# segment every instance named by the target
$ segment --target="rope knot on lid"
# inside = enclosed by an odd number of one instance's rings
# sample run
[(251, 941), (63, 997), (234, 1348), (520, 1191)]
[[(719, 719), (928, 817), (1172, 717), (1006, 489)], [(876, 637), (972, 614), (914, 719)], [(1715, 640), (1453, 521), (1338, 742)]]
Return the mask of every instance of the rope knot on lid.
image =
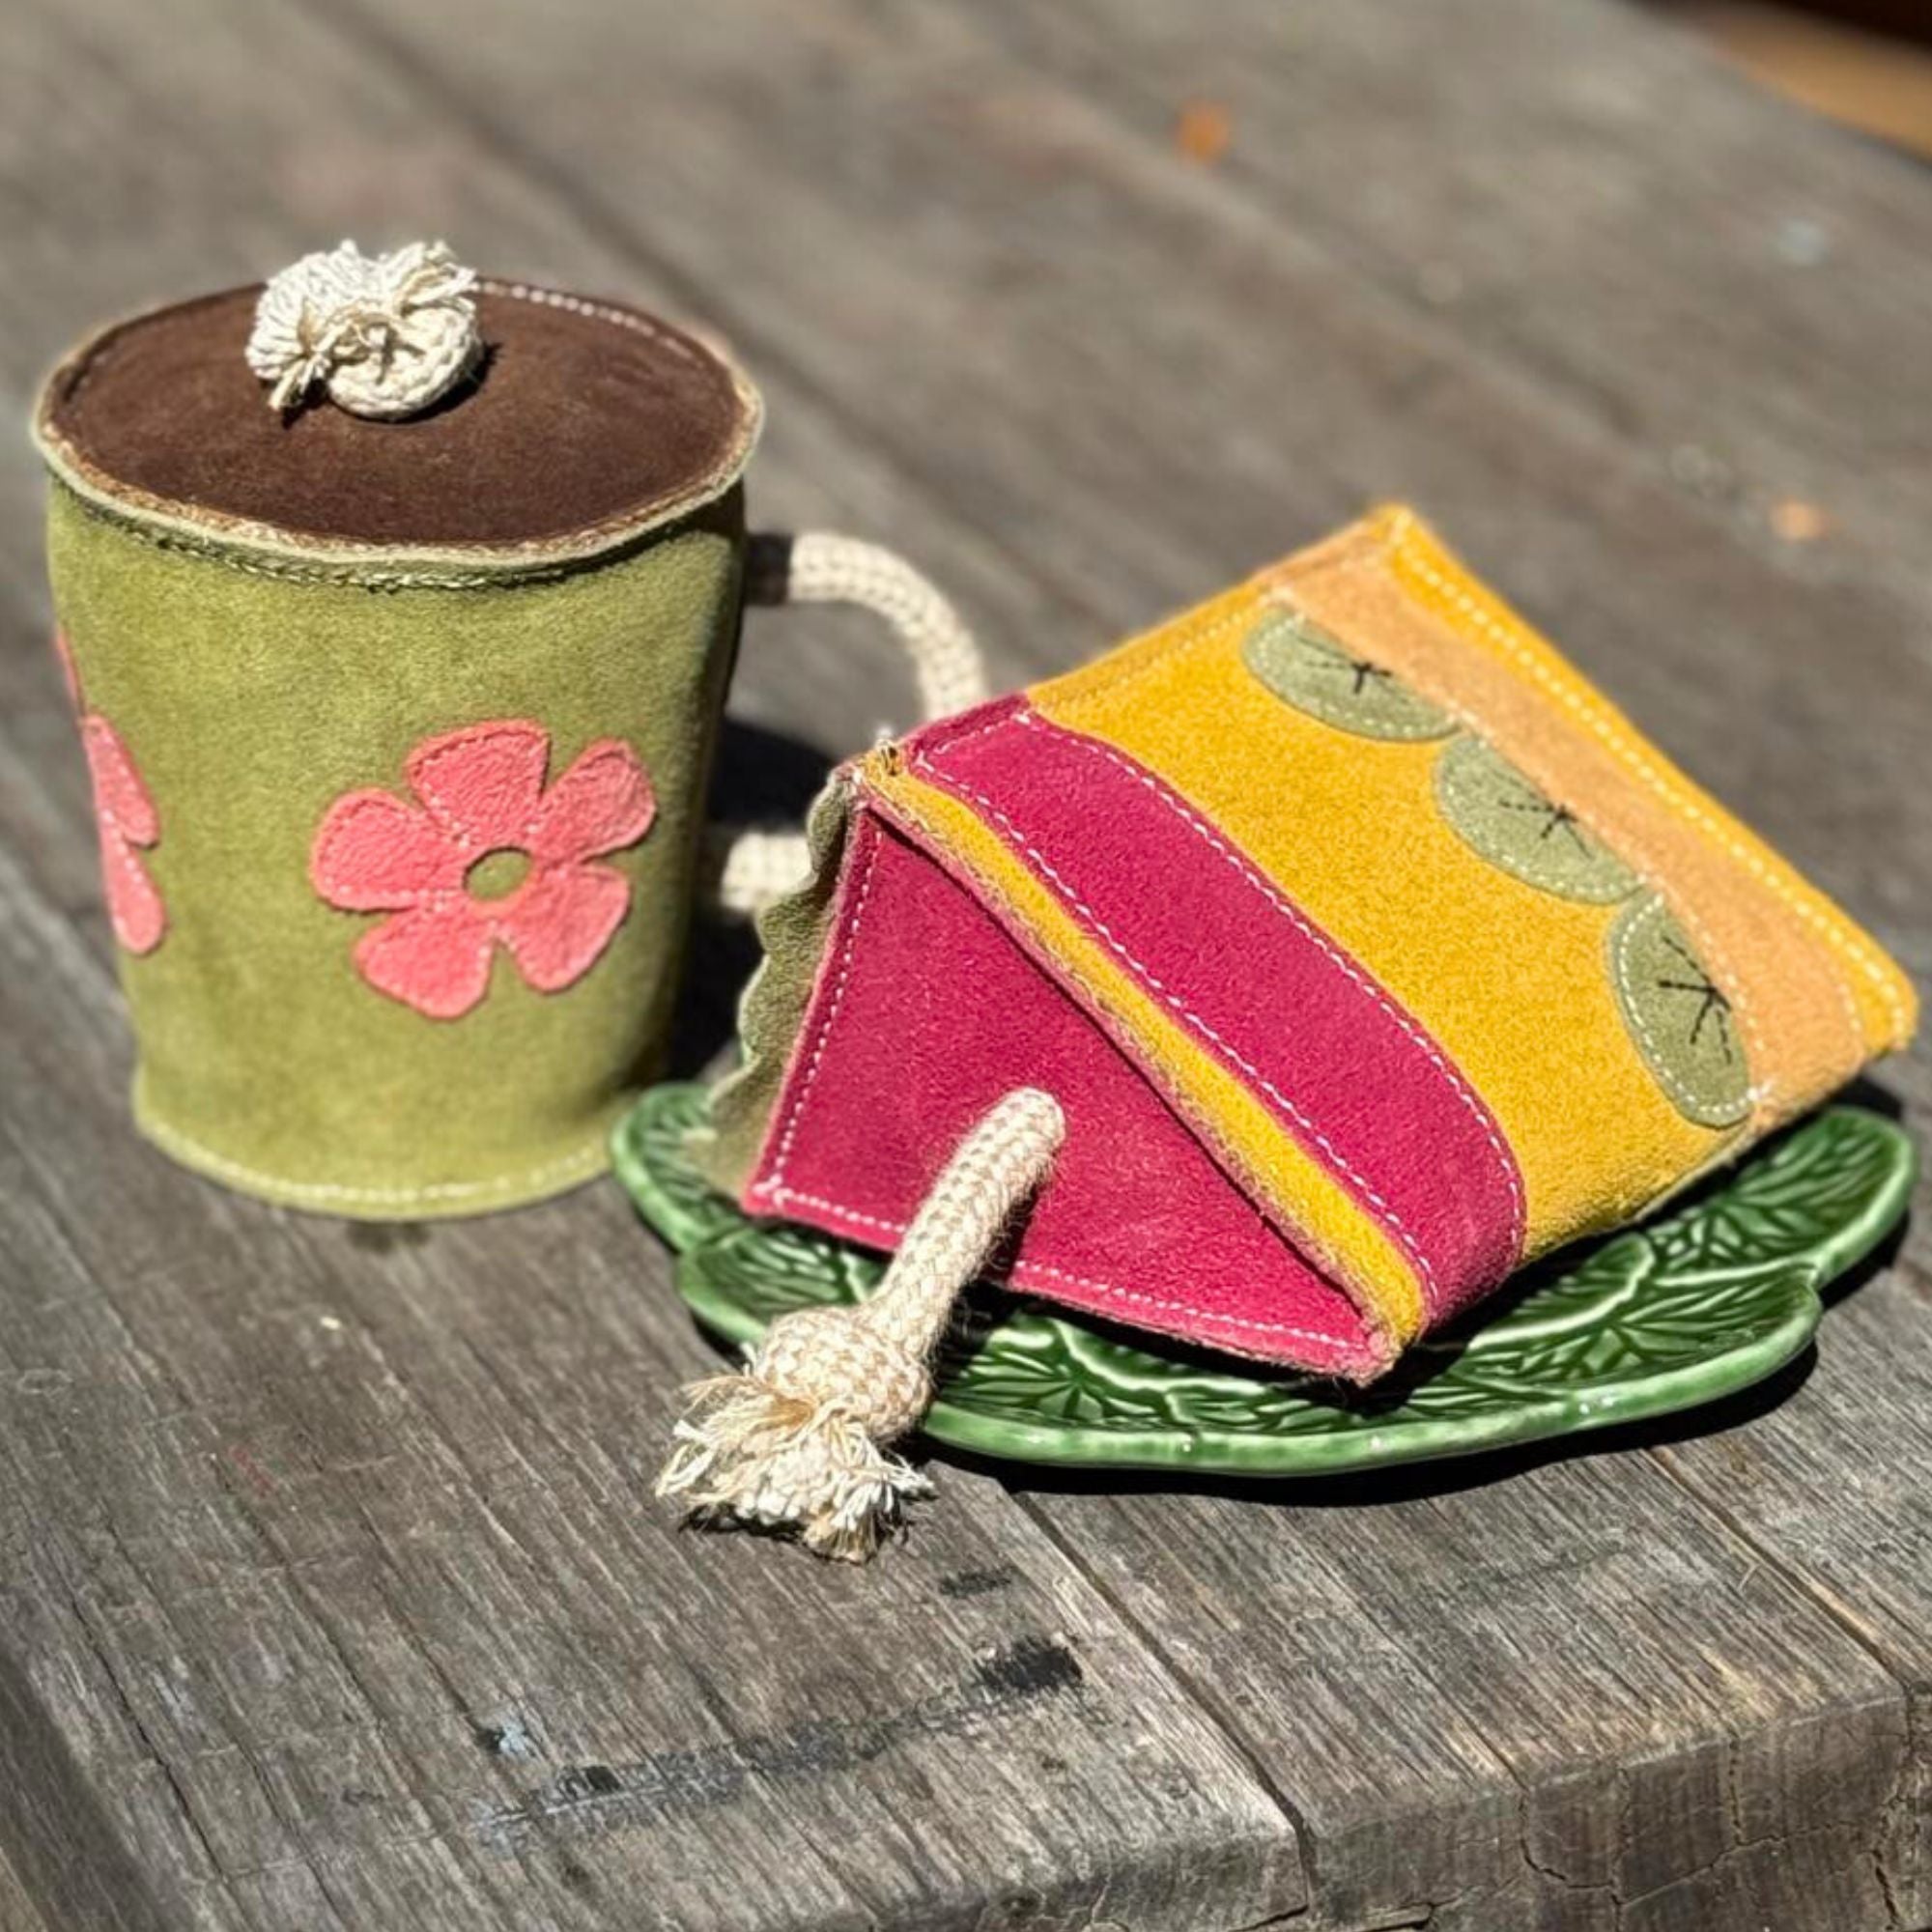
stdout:
[(475, 276), (442, 242), (414, 242), (386, 254), (367, 258), (347, 239), (335, 250), (306, 255), (272, 277), (262, 292), (245, 353), (250, 368), (270, 386), (269, 407), (282, 412), (300, 405), (319, 384), (337, 407), (361, 417), (393, 421), (427, 410), (475, 368), (482, 352), (474, 300)]

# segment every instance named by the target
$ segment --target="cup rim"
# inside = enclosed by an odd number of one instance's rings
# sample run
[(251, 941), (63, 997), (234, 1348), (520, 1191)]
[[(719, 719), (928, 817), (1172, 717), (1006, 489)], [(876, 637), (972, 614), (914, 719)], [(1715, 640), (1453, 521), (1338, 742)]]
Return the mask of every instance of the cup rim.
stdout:
[(482, 277), (477, 288), (493, 297), (564, 308), (617, 327), (670, 332), (696, 346), (726, 373), (738, 407), (736, 419), (721, 455), (688, 483), (577, 531), (513, 542), (374, 542), (303, 531), (151, 492), (114, 477), (54, 425), (57, 406), (108, 343), (177, 303), (143, 310), (93, 329), (69, 350), (41, 384), (29, 428), (30, 439), (54, 480), (91, 513), (162, 548), (213, 556), (263, 574), (310, 581), (351, 582), (385, 588), (464, 588), (565, 573), (611, 559), (718, 500), (738, 482), (762, 434), (763, 397), (736, 360), (715, 336), (673, 327), (639, 308), (525, 282)]

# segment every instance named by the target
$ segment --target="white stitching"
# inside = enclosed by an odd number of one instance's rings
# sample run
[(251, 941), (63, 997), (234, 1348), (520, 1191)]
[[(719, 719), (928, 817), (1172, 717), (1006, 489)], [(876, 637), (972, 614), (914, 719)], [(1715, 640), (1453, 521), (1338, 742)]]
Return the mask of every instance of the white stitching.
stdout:
[[(1647, 1050), (1648, 1069), (1686, 1112), (1702, 1104), (1668, 1065), (1661, 1045), (1642, 1011), (1625, 996), (1618, 1003), (1638, 1033)], [(1631, 977), (1630, 949), (1640, 923), (1664, 908), (1661, 899), (1654, 896), (1619, 924), (1614, 943), (1615, 972), (1620, 992)]]
[[(838, 966), (805, 1073), (788, 1106), (769, 1176), (750, 1188), (750, 1198), (782, 1204), (792, 1200), (838, 1213), (895, 1235), (903, 1234), (905, 1225), (855, 1211), (785, 1185), (783, 1178), (807, 1102), (822, 1065), (826, 1046), (845, 995), (854, 948), (876, 871), (881, 835), (867, 822), (859, 835), (867, 840), (851, 921), (841, 947)], [(1208, 1321), (1235, 1320), (1184, 1302), (1162, 1300), (1076, 1276), (1044, 1264), (1029, 1263), (1028, 1266), (1097, 1292)], [(1327, 1344), (1341, 1353), (1352, 1346), (1343, 1339), (1279, 1324), (1278, 1331)], [(1270, 1323), (1243, 1323), (1273, 1332)]]
[(847, 989), (852, 956), (876, 871), (879, 838), (876, 828), (862, 826), (860, 836), (867, 839), (863, 874), (858, 883), (851, 920), (847, 926), (835, 980), (823, 1019), (818, 1025), (812, 1052), (798, 1091), (786, 1110), (786, 1117), (774, 1156), (771, 1177), (760, 1187), (780, 1188), (796, 1137), (802, 1114), (822, 1065), (825, 1047)]
[(520, 282), (509, 283), (483, 277), (477, 285), (485, 293), (566, 311), (629, 329), (642, 335), (680, 359), (693, 362), (697, 359), (691, 345), (658, 326), (643, 315), (590, 300), (562, 292)]
[[(1802, 900), (1716, 820), (1690, 801), (1673, 796), (1661, 776), (1642, 766), (1640, 750), (1613, 739), (1609, 728), (1574, 694), (1567, 692), (1494, 618), (1404, 548), (1404, 533), (1414, 522), (1406, 514), (1388, 545), (1401, 549), (1406, 564), (1433, 582), (1606, 741), (1613, 753), (1651, 786), (1668, 810), (1708, 828), (1719, 844), (1834, 945), (1848, 947), (1881, 986), (1901, 1040), (1906, 1036), (1905, 1008), (1887, 979), (1858, 945)], [(1771, 1063), (1762, 1030), (1725, 952), (1713, 938), (1700, 915), (1652, 869), (1639, 864), (1594, 822), (1593, 813), (1564, 796), (1580, 820), (1655, 892), (1664, 896), (1721, 979), (1750, 1047), (1750, 1065), (1762, 1069)], [(1185, 649), (1204, 647), (1255, 620), (1254, 609), (1236, 610), (1208, 625), (1191, 626), (1185, 618), (1142, 662), (1121, 665), (1103, 676), (1084, 682), (1068, 702), (1077, 706), (1151, 673), (1155, 668)], [(1842, 974), (1830, 975), (1840, 1009), (1849, 1022), (1860, 1059), (1863, 1058), (1863, 1027)], [(1488, 725), (1455, 696), (1435, 691), (1428, 694), (1476, 735), (1493, 744)], [(1292, 587), (1272, 581), (1257, 592), (1259, 601), (1296, 609)], [(1768, 1075), (1750, 1089), (1754, 1105), (1770, 1111), (1777, 1100), (1777, 1088)], [(1327, 568), (1350, 571), (1363, 567), (1356, 557), (1345, 555), (1327, 560)]]
[[(1761, 1072), (1773, 1064), (1753, 1007), (1744, 994), (1742, 980), (1700, 912), (1646, 860), (1641, 860), (1601, 826), (1592, 804), (1575, 802), (1568, 787), (1548, 787), (1573, 813), (1580, 825), (1635, 874), (1639, 882), (1664, 900), (1691, 937), (1722, 986), (1748, 1042), (1747, 1067)], [(1489, 723), (1455, 694), (1433, 689), (1428, 695), (1473, 736), (1502, 755)], [(1778, 1092), (1768, 1070), (1761, 1081), (1754, 1081), (1749, 1090), (1753, 1107), (1773, 1108)], [(1841, 976), (1830, 976), (1842, 1007), (1852, 1014), (1855, 1033), (1859, 1028)], [(1295, 609), (1291, 591), (1276, 585), (1264, 594), (1268, 600)], [(1342, 568), (1358, 567), (1345, 558)]]
[(952, 750), (984, 736), (1007, 725), (1016, 714), (1014, 710), (1009, 709), (976, 725), (971, 729), (945, 734), (936, 743), (921, 747), (917, 756), (923, 759), (928, 757), (932, 752)]
[[(1027, 1273), (1049, 1275), (1067, 1284), (1135, 1304), (1170, 1311), (1254, 1332), (1289, 1335), (1326, 1347), (1338, 1353), (1361, 1353), (1359, 1346), (1340, 1336), (1294, 1325), (1206, 1310), (1193, 1304), (1124, 1289), (1042, 1263), (1023, 1260), (1014, 1267), (1011, 1279), (1019, 1283)], [(829, 1198), (788, 1187), (766, 1183), (756, 1191), (781, 1207), (797, 1203), (899, 1237), (908, 1224), (854, 1209)]]
[(1631, 1020), (1648, 1050), (1645, 1057), (1648, 1069), (1696, 1125), (1723, 1133), (1730, 1128), (1700, 1118), (1700, 1111), (1708, 1111), (1709, 1103), (1693, 1093), (1668, 1065), (1668, 1058), (1641, 1010), (1625, 990), (1632, 977), (1630, 952), (1640, 925), (1669, 910), (1660, 896), (1640, 902), (1622, 920), (1614, 937), (1615, 977), (1619, 1009)]
[[(1494, 1155), (1511, 1200), (1511, 1246), (1520, 1252), (1527, 1212), (1514, 1160), (1482, 1101), (1435, 1044), (1367, 976), (1299, 911), (1165, 783), (1099, 742), (1068, 732), (1067, 742), (1117, 766), (1173, 810), (1397, 1025), (1438, 1071), (1480, 1128)], [(1013, 721), (1031, 729), (1039, 722), (1033, 712), (1020, 712)]]
[[(988, 796), (954, 776), (949, 781), (993, 815), (1051, 880), (1062, 897), (1085, 918), (1122, 960), (1167, 1004), (1264, 1091), (1323, 1151), (1335, 1166), (1352, 1181), (1409, 1256), (1430, 1292), (1438, 1289), (1434, 1269), (1402, 1219), (1401, 1215), (1348, 1160), (1304, 1112), (1180, 997), (1171, 992), (1162, 980), (1122, 943), (1096, 912), (1085, 902), (1027, 836)], [(922, 753), (919, 763), (936, 779), (946, 780)]]
[[(1764, 1069), (1771, 1062), (1753, 1007), (1745, 998), (1739, 977), (1698, 910), (1665, 881), (1658, 869), (1624, 846), (1598, 822), (1594, 805), (1575, 803), (1567, 787), (1548, 788), (1571, 811), (1580, 826), (1634, 874), (1638, 882), (1666, 902), (1724, 984), (1723, 988), (1749, 1044), (1747, 1065)], [(1487, 720), (1469, 707), (1458, 695), (1435, 689), (1427, 695), (1453, 717), (1469, 735), (1503, 756)], [(1776, 1088), (1769, 1075), (1750, 1088), (1753, 1105), (1772, 1106)], [(1277, 585), (1265, 593), (1268, 600), (1295, 609), (1291, 592)], [(1842, 982), (1834, 974), (1833, 980), (1842, 1003), (1848, 997)]]
[[(1674, 794), (1667, 781), (1638, 746), (1584, 702), (1577, 693), (1558, 680), (1525, 644), (1461, 587), (1443, 576), (1406, 544), (1411, 521), (1406, 519), (1390, 532), (1389, 542), (1404, 562), (1505, 650), (1606, 745), (1613, 754), (1675, 811), (1702, 828), (1731, 856), (1821, 935), (1830, 949), (1850, 958), (1873, 980), (1901, 1038), (1907, 1034), (1906, 1008), (1892, 983), (1864, 946), (1828, 920), (1719, 820), (1692, 800)], [(1860, 1058), (1864, 1054), (1864, 1030), (1855, 1005), (1849, 1008)]]

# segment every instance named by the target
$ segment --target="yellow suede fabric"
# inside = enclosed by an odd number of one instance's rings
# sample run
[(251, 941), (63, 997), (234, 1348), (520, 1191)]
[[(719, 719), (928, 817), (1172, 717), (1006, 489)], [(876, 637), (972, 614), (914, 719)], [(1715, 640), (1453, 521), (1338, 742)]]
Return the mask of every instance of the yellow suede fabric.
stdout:
[(1035, 706), (1051, 721), (1108, 740), (1162, 777), (1218, 826), (1433, 1035), (1489, 1107), (1516, 1155), (1524, 1186), (1527, 1252), (1622, 1222), (1706, 1160), (1726, 1136), (1688, 1121), (1658, 1087), (1619, 1017), (1604, 963), (1606, 932), (1620, 908), (1563, 899), (1514, 878), (1477, 855), (1451, 828), (1435, 805), (1431, 775), (1444, 743), (1374, 741), (1325, 724), (1275, 697), (1241, 662), (1241, 639), (1269, 605), (1258, 582), (1227, 595), (1119, 653), (1034, 691)]
[(1424, 1314), (1422, 1285), (1409, 1260), (1391, 1238), (1283, 1128), (1241, 1081), (1208, 1054), (1074, 920), (964, 803), (908, 775), (895, 748), (870, 754), (862, 767), (863, 782), (969, 875), (982, 898), (1051, 960), (1060, 979), (1082, 989), (1088, 1009), (1143, 1062), (1157, 1067), (1167, 1096), (1227, 1162), (1247, 1191), (1293, 1235), (1305, 1253), (1352, 1297), (1390, 1356), (1421, 1329)]
[(1475, 580), (1409, 511), (1386, 509), (1267, 575), (1266, 582), (1288, 600), (1478, 731), (1549, 795), (1563, 803), (1666, 898), (1728, 997), (1747, 1044), (1753, 1081), (1752, 1133), (1767, 1131), (1830, 1094), (1873, 1056), (1904, 1045), (1915, 1030), (1917, 1003), (1911, 984), (1878, 946), (1785, 862), (1666, 760), (1543, 639)]
[[(1644, 742), (1628, 720), (1568, 664), (1550, 643), (1483, 587), (1413, 513), (1398, 506), (1381, 513), (1376, 521), (1387, 546), (1389, 567), (1412, 596), (1439, 611), (1463, 639), (1514, 664), (1542, 685), (1609, 749), (1628, 774), (1747, 872), (1834, 956), (1860, 1017), (1861, 1059), (1905, 1048), (1917, 1031), (1918, 998), (1911, 981), (1875, 941), (1751, 831)], [(1842, 1079), (1847, 1069), (1841, 1062), (1820, 1070)]]
[[(1470, 577), (1406, 510), (1385, 511), (1027, 696), (1043, 720), (1109, 743), (1154, 773), (1229, 838), (1434, 1037), (1506, 1136), (1523, 1183), (1525, 1257), (1629, 1221), (1910, 1037), (1917, 1013), (1912, 986), (1877, 945), (1657, 752), (1548, 645)], [(891, 746), (858, 767), (859, 784), (957, 868), (1145, 1065), (1238, 1182), (1358, 1304), (1391, 1353), (1422, 1325), (1423, 1287), (1403, 1250), (1049, 894), (967, 804), (913, 776)], [(1662, 922), (1710, 981), (1671, 992), (1719, 994), (1748, 1075), (1700, 1124), (1698, 1099), (1639, 1048), (1633, 1027), (1658, 1047), (1614, 979), (1634, 930), (1655, 935)], [(1567, 893), (1561, 873), (1487, 855), (1460, 784), (1499, 769), (1521, 775), (1534, 810), (1563, 809), (1584, 833), (1591, 889)], [(1442, 735), (1376, 735), (1375, 708), (1301, 700), (1299, 647), (1332, 669), (1379, 668), (1446, 715)], [(1242, 648), (1259, 622), (1287, 611), (1327, 636), (1271, 653), (1252, 669)]]

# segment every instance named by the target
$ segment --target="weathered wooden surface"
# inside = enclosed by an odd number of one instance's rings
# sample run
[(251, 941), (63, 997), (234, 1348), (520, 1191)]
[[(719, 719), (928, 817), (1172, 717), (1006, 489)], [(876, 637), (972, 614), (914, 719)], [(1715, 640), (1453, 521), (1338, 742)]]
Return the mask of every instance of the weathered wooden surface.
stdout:
[[(135, 1145), (79, 765), (44, 640), (32, 465), (16, 442), (0, 472), (0, 1926), (972, 1926), (1850, 1928), (1932, 1925), (1932, 1281), (1921, 1237), (1833, 1310), (1816, 1369), (1764, 1401), (1580, 1459), (1519, 1459), (1274, 1495), (1016, 1482), (956, 1467), (911, 1543), (859, 1576), (751, 1540), (678, 1536), (646, 1496), (670, 1388), (707, 1358), (613, 1189), (488, 1222), (380, 1237), (221, 1196)], [(322, 240), (443, 230), (472, 258), (704, 317), (732, 337), (769, 390), (758, 515), (853, 527), (906, 547), (956, 590), (1009, 680), (1068, 662), (1392, 492), (1416, 497), (1681, 755), (1872, 923), (1922, 980), (1932, 963), (1932, 804), (1916, 769), (1932, 712), (1924, 318), (1932, 301), (1932, 177), (1757, 97), (1689, 43), (1605, 0), (894, 7), (845, 0), (527, 8), (516, 0), (27, 0), (0, 67), (0, 387), (17, 414), (40, 366), (94, 314), (259, 271)], [(827, 751), (878, 723), (882, 647), (832, 620), (758, 620), (738, 709)], [(1173, 117), (1191, 97), (1226, 106), (1233, 141), (1211, 168), (1173, 151)], [(684, 1053), (711, 1048), (743, 950), (710, 945)], [(1887, 1077), (1922, 1119), (1932, 1087), (1918, 1057)]]

